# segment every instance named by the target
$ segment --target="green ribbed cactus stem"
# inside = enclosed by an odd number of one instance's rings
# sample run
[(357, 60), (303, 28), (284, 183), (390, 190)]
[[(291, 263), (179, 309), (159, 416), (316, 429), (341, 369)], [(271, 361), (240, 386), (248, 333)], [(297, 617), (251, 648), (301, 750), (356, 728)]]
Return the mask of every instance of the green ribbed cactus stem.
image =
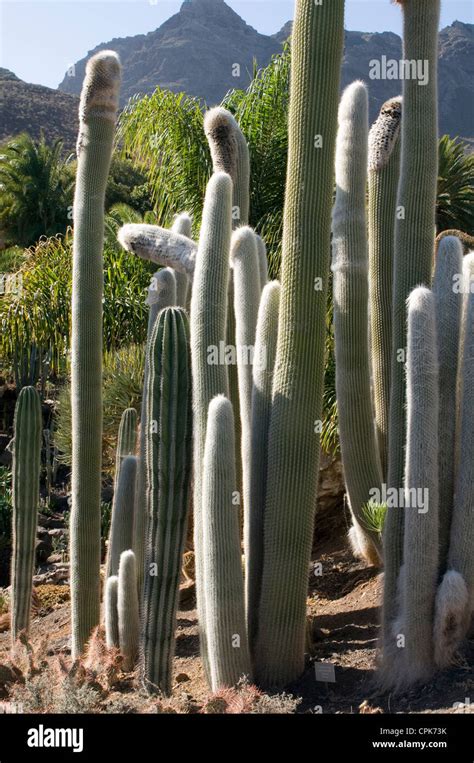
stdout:
[(433, 284), (436, 312), (439, 369), (439, 408), (442, 413), (439, 423), (439, 557), (441, 572), (445, 571), (448, 552), (450, 528), (453, 505), (454, 483), (455, 479), (456, 427), (457, 407), (456, 402), (458, 375), (458, 360), (462, 306), (462, 294), (460, 289), (455, 287), (462, 277), (462, 263), (463, 255), (461, 242), (456, 237), (446, 237), (441, 240), (438, 249)]
[(297, 0), (292, 40), (292, 65), (289, 116), (289, 151), (283, 227), (281, 300), (269, 439), (264, 544), (264, 558), (256, 656), (256, 671), (261, 684), (285, 684), (297, 678), (303, 672), (306, 625), (306, 600), (319, 475), (319, 424), (322, 414), (327, 288), (330, 253), (331, 214), (338, 96), (344, 32), (344, 1), (337, 0), (317, 6), (313, 0)]
[(251, 679), (251, 666), (246, 629), (243, 576), (242, 572), (238, 506), (234, 505), (233, 498), (236, 485), (234, 427), (232, 405), (225, 396), (218, 396), (210, 402), (203, 465), (202, 489), (203, 501), (206, 510), (203, 514), (203, 539), (204, 555), (203, 574), (206, 603), (206, 625), (208, 656), (212, 691), (236, 685), (243, 676)]
[(139, 610), (137, 586), (136, 560), (132, 550), (127, 550), (121, 553), (119, 567), (117, 601), (119, 645), (125, 671), (132, 670), (138, 657), (139, 635)]
[[(244, 226), (234, 231), (231, 242), (230, 259), (233, 272), (233, 282), (236, 347), (241, 428), (241, 440), (237, 448), (240, 453), (237, 463), (241, 465), (242, 473), (244, 517), (244, 526), (248, 527), (250, 504), (251, 438), (252, 369), (255, 346), (255, 337), (261, 290), (256, 236), (251, 228)], [(244, 530), (245, 536), (249, 532)]]
[(121, 418), (117, 440), (116, 452), (115, 475), (115, 488), (118, 480), (121, 464), (126, 456), (135, 454), (137, 434), (137, 411), (133, 408), (128, 408), (124, 410)]
[[(422, 62), (429, 80), (421, 86), (417, 79), (405, 78), (403, 82), (403, 115), (401, 131), (401, 163), (397, 202), (397, 216), (395, 228), (392, 353), (389, 420), (388, 473), (388, 488), (399, 489), (404, 485), (404, 452), (406, 437), (405, 409), (406, 399), (405, 367), (403, 354), (406, 347), (406, 301), (411, 291), (418, 285), (431, 285), (432, 262), (434, 253), (435, 217), (438, 165), (437, 62), (440, 0), (405, 0), (401, 4), (403, 15), (404, 60)], [(398, 575), (403, 558), (403, 513), (389, 508), (384, 525), (384, 574), (383, 637), (390, 637), (390, 627), (393, 619)]]
[[(188, 308), (189, 300), (188, 294), (190, 285), (189, 277), (184, 273), (180, 273), (176, 270), (176, 305), (184, 308)], [(182, 213), (175, 218), (172, 228), (172, 231), (185, 236), (190, 239), (192, 235), (192, 218), (186, 213)]]
[(474, 608), (474, 450), (474, 292), (468, 294), (463, 330), (465, 337), (460, 365), (458, 436), (459, 448), (448, 559), (448, 569), (437, 592), (434, 638), (435, 642), (435, 661), (442, 668), (450, 663), (460, 643), (468, 630)]
[(206, 433), (208, 408), (211, 401), (218, 394), (229, 394), (227, 366), (219, 361), (213, 362), (212, 354), (226, 343), (227, 308), (229, 273), (229, 257), (232, 222), (232, 182), (228, 174), (218, 172), (211, 177), (206, 192), (196, 266), (193, 284), (190, 313), (194, 426), (194, 449), (193, 453), (194, 487), (193, 501), (194, 517), (194, 544), (197, 604), (200, 632), (201, 654), (205, 670), (208, 671), (205, 624), (205, 593), (203, 588), (202, 489), (202, 467)]
[(270, 422), (272, 399), (272, 387), (277, 341), (280, 294), (280, 285), (278, 281), (272, 281), (264, 286), (261, 297), (257, 322), (254, 359), (252, 370), (253, 376), (251, 419), (251, 456), (249, 514), (249, 520), (244, 529), (245, 566), (247, 627), (251, 651), (255, 651), (255, 642), (258, 629), (258, 613), (263, 563), (264, 516), (265, 504), (268, 449), (268, 434)]
[(256, 235), (260, 278), (260, 289), (262, 290), (268, 282), (268, 268), (267, 251), (265, 243), (262, 237), (258, 235)]
[(12, 479), (13, 496), (12, 533), (11, 596), (11, 627), (12, 643), (16, 640), (21, 632), (29, 630), (35, 557), (41, 462), (42, 416), (40, 399), (35, 387), (22, 387), (15, 407)]
[(410, 294), (408, 303), (407, 388), (407, 431), (405, 481), (405, 508), (395, 508), (405, 514), (401, 608), (398, 621), (393, 625), (392, 638), (405, 637), (400, 650), (401, 658), (385, 664), (386, 669), (392, 672), (393, 683), (398, 687), (408, 686), (429, 678), (434, 668), (433, 635), (434, 603), (438, 574), (439, 488), (438, 479), (439, 374), (436, 329), (436, 312), (434, 294), (426, 287), (418, 287)]
[(381, 554), (380, 535), (366, 526), (363, 510), (371, 498), (371, 491), (381, 486), (382, 476), (374, 423), (371, 393), (368, 336), (368, 261), (365, 205), (367, 169), (368, 99), (366, 87), (363, 82), (354, 82), (346, 88), (342, 96), (339, 109), (339, 126), (336, 148), (336, 198), (333, 214), (333, 261), (334, 323), (336, 363), (336, 381), (339, 433), (346, 488), (357, 537), (363, 539), (353, 548), (358, 554), (363, 547), (368, 562), (377, 561)]
[(137, 457), (128, 455), (124, 458), (120, 470), (113, 502), (106, 568), (106, 576), (117, 575), (120, 561), (120, 557), (123, 551), (130, 549), (133, 541), (134, 521), (134, 506), (137, 472)]
[(171, 268), (167, 267), (155, 273), (150, 285), (146, 302), (149, 307), (145, 360), (144, 381), (141, 407), (139, 449), (135, 497), (133, 550), (136, 558), (138, 589), (141, 593), (143, 583), (144, 565), (144, 554), (146, 531), (146, 439), (145, 435), (146, 431), (147, 401), (146, 395), (148, 374), (149, 374), (148, 361), (149, 347), (153, 328), (159, 313), (162, 309), (175, 305), (177, 300), (177, 293), (176, 272)]
[(114, 575), (106, 579), (104, 598), (104, 614), (105, 624), (106, 644), (108, 648), (119, 648), (118, 610), (118, 576)]
[(369, 135), (368, 164), (368, 215), (369, 291), (372, 373), (375, 420), (383, 482), (387, 481), (388, 442), (392, 333), (392, 292), (395, 224), (398, 185), (400, 169), (400, 131), (402, 111), (402, 98), (391, 99), (383, 104), (378, 117), (372, 126)]
[(72, 288), (71, 404), (72, 412), (72, 460), (70, 537), (72, 648), (73, 659), (78, 658), (100, 618), (100, 573), (101, 551), (100, 523), (102, 432), (102, 323), (104, 210), (105, 192), (112, 152), (120, 86), (120, 62), (113, 51), (102, 51), (89, 59), (81, 95), (79, 114), (80, 123), (77, 147), (78, 160), (74, 204), (74, 234)]
[(148, 354), (149, 373), (147, 383), (146, 450), (147, 480), (147, 538), (146, 542), (141, 651), (141, 669), (144, 686), (151, 694), (160, 691), (167, 695), (171, 692), (172, 662), (174, 654), (176, 619), (182, 558), (186, 532), (191, 470), (192, 440), (191, 378), (187, 314), (182, 308), (168, 307), (160, 312), (152, 332)]

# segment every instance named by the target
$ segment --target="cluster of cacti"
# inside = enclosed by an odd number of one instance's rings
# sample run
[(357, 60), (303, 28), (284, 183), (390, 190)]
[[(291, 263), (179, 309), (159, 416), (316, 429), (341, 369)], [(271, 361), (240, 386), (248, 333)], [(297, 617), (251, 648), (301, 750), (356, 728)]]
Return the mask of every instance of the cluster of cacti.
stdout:
[[(434, 275), (437, 147), (436, 114), (436, 47), (440, 2), (428, 0), (403, 1), (405, 57), (425, 60), (429, 66), (429, 84), (425, 88), (410, 80), (404, 81), (403, 98), (388, 100), (368, 134), (366, 86), (358, 81), (345, 90), (340, 103), (336, 164), (336, 200), (333, 216), (334, 318), (339, 431), (346, 486), (354, 522), (349, 535), (355, 552), (373, 562), (381, 552), (381, 539), (364, 514), (378, 492), (387, 505), (383, 542), (384, 590), (381, 680), (385, 686), (401, 688), (428, 677), (437, 666), (447, 665), (466, 632), (471, 617), (474, 582), (466, 544), (473, 539), (472, 465), (462, 458), (472, 447), (472, 427), (466, 407), (465, 378), (472, 374), (472, 325), (468, 324), (471, 296), (463, 310), (462, 289), (462, 247), (458, 238), (442, 237), (437, 248)], [(368, 222), (365, 198), (368, 174)]]
[[(191, 239), (191, 218), (183, 213), (169, 230), (151, 225), (125, 225), (118, 235), (124, 248), (159, 265), (148, 292), (149, 317), (138, 451), (136, 410), (124, 411), (118, 436), (114, 495), (103, 599), (107, 646), (119, 648), (127, 671), (139, 660), (141, 679), (148, 691), (170, 693), (180, 579), (192, 482), (197, 607), (203, 668), (213, 690), (236, 684), (243, 675), (263, 685), (283, 685), (298, 678), (304, 668), (308, 575), (317, 497), (334, 172), (336, 181), (333, 231), (334, 314), (340, 442), (353, 525), (350, 535), (355, 551), (376, 562), (382, 557), (382, 538), (365, 523), (364, 511), (374, 488), (404, 489), (404, 497), (423, 488), (429, 496), (428, 510), (388, 508), (384, 537), (385, 589), (383, 637), (383, 677), (388, 685), (402, 685), (429, 675), (435, 665), (446, 665), (466, 631), (474, 602), (473, 522), (474, 298), (453, 291), (453, 281), (463, 270), (461, 244), (449, 236), (440, 242), (431, 292), (436, 176), (436, 42), (439, 0), (405, 0), (405, 56), (430, 62), (429, 85), (404, 82), (402, 119), (400, 97), (386, 103), (369, 136), (367, 91), (364, 83), (354, 82), (342, 96), (336, 142), (338, 93), (342, 54), (344, 1), (297, 0), (293, 32), (288, 167), (284, 214), (281, 282), (268, 282), (265, 243), (248, 225), (250, 164), (247, 143), (234, 117), (224, 109), (211, 109), (203, 119), (214, 169), (207, 186), (198, 243)], [(102, 52), (89, 61), (82, 95), (75, 205), (72, 319), (72, 401), (73, 435), (71, 541), (72, 655), (79, 656), (100, 618), (100, 543), (103, 205), (117, 110), (120, 67), (115, 53)], [(26, 387), (19, 398), (15, 422), (14, 493), (13, 635), (28, 627), (40, 463), (41, 412), (37, 393)], [(465, 258), (463, 285), (472, 278), (473, 258)]]

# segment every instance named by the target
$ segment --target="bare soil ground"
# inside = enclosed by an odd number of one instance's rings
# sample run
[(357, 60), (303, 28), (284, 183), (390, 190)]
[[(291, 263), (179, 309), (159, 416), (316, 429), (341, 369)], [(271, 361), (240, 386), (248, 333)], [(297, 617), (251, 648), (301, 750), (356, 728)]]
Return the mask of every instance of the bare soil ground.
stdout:
[[(374, 682), (381, 588), (381, 573), (355, 560), (347, 547), (326, 542), (315, 548), (314, 562), (321, 563), (320, 574), (311, 574), (308, 601), (308, 631), (311, 637), (305, 673), (298, 682), (285, 688), (285, 695), (270, 696), (267, 712), (366, 713), (370, 712), (415, 713), (468, 712), (474, 707), (474, 641), (467, 642), (455, 666), (440, 674), (431, 682), (407, 693), (396, 696), (378, 691)], [(192, 588), (178, 615), (174, 698), (171, 702), (151, 700), (138, 690), (135, 674), (122, 674), (118, 662), (112, 658), (104, 659), (105, 673), (87, 670), (77, 684), (77, 671), (71, 671), (69, 643), (70, 623), (69, 605), (63, 602), (68, 589), (62, 585), (62, 596), (55, 598), (51, 593), (38, 590), (39, 601), (37, 613), (32, 623), (30, 645), (26, 645), (24, 656), (15, 656), (16, 664), (22, 672), (14, 678), (11, 672), (10, 635), (6, 622), (0, 635), (0, 699), (26, 703), (25, 710), (40, 712), (58, 708), (48, 699), (64, 682), (92, 689), (92, 694), (83, 688), (61, 705), (60, 710), (106, 712), (215, 712), (222, 708), (227, 712), (252, 711), (252, 700), (241, 700), (229, 710), (229, 703), (215, 705), (205, 682), (199, 655), (197, 616)], [(330, 662), (335, 668), (335, 683), (321, 683), (315, 679), (315, 662)], [(101, 662), (104, 648), (96, 643), (94, 648)], [(288, 695), (299, 698), (299, 702), (288, 701)], [(467, 707), (459, 708), (458, 703), (467, 703)]]

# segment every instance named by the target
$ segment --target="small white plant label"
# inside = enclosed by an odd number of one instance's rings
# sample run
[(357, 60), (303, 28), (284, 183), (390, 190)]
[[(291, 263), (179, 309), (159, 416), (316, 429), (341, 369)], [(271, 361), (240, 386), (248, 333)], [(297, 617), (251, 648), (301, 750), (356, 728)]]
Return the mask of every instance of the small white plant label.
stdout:
[(335, 667), (332, 663), (324, 662), (315, 663), (315, 675), (316, 681), (328, 683), (336, 683), (335, 672)]

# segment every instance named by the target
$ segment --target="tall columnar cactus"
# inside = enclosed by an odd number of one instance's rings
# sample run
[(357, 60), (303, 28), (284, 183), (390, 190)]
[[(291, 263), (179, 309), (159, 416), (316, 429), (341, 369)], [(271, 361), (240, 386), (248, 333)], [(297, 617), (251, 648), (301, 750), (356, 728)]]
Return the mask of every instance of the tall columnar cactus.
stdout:
[(439, 408), (442, 413), (439, 423), (439, 542), (440, 564), (444, 572), (449, 544), (450, 527), (453, 505), (455, 470), (455, 447), (457, 411), (456, 407), (458, 372), (458, 360), (462, 303), (462, 290), (456, 287), (456, 279), (460, 279), (462, 272), (462, 246), (458, 238), (448, 237), (441, 240), (437, 254), (433, 285), (433, 290), (435, 299), (439, 367)]
[[(188, 295), (190, 283), (189, 278), (186, 274), (176, 271), (176, 305), (185, 308), (188, 306)], [(190, 239), (192, 235), (192, 221), (190, 216), (186, 213), (182, 213), (176, 217), (172, 227), (172, 231), (185, 236)]]
[(331, 212), (338, 95), (344, 32), (343, 27), (344, 1), (336, 0), (317, 5), (311, 0), (297, 0), (292, 42), (292, 65), (289, 116), (289, 153), (283, 229), (281, 303), (269, 439), (264, 542), (264, 558), (255, 671), (263, 684), (284, 684), (298, 677), (304, 668), (307, 583), (317, 495), (319, 456), (319, 424), (321, 420), (325, 346), (325, 319), (330, 250)]
[[(206, 113), (204, 119), (204, 129), (209, 145), (214, 172), (226, 172), (232, 179), (232, 224), (234, 229), (248, 224), (250, 199), (250, 163), (247, 143), (238, 123), (229, 111), (221, 107), (216, 107)], [(236, 318), (234, 308), (234, 286), (233, 271), (231, 262), (228, 290), (228, 306), (226, 341), (229, 347), (236, 347)], [(228, 367), (229, 391), (229, 398), (236, 413), (240, 410), (238, 368), (236, 363), (230, 363)], [(234, 415), (235, 431), (235, 442), (240, 443), (242, 438), (241, 419), (239, 415)], [(242, 494), (243, 486), (242, 464), (239, 458), (237, 465), (237, 490)]]
[(147, 482), (147, 530), (142, 627), (142, 676), (146, 689), (150, 692), (161, 691), (168, 695), (171, 690), (172, 660), (174, 654), (176, 615), (178, 601), (182, 554), (185, 539), (191, 468), (191, 388), (188, 325), (186, 313), (182, 308), (166, 308), (160, 312), (153, 328), (148, 354), (149, 373), (147, 381), (146, 452)]
[(392, 680), (399, 687), (430, 677), (434, 667), (433, 638), (434, 600), (438, 574), (438, 523), (439, 505), (438, 458), (439, 380), (434, 293), (424, 287), (419, 287), (411, 293), (408, 304), (407, 389), (407, 431), (405, 481), (405, 500), (410, 504), (396, 510), (404, 512), (405, 524), (403, 558), (399, 600), (401, 608), (398, 619), (393, 625), (392, 639), (398, 640), (393, 650), (398, 648), (399, 658), (387, 664), (388, 670), (393, 672)]
[(366, 528), (363, 511), (371, 496), (370, 490), (381, 485), (382, 476), (373, 418), (370, 377), (370, 366), (368, 340), (368, 266), (365, 200), (367, 169), (368, 107), (367, 90), (363, 82), (354, 82), (344, 91), (339, 108), (339, 126), (336, 150), (336, 198), (333, 214), (333, 253), (334, 323), (336, 358), (336, 384), (340, 441), (345, 479), (353, 521), (351, 536), (355, 549), (370, 561), (377, 561), (382, 550), (378, 534)]
[(134, 525), (134, 505), (137, 471), (137, 458), (133, 456), (126, 456), (122, 462), (113, 503), (108, 549), (106, 571), (107, 577), (118, 574), (121, 553), (132, 546)]
[(207, 413), (210, 402), (218, 394), (229, 394), (227, 366), (219, 362), (211, 362), (210, 352), (217, 350), (225, 344), (226, 337), (230, 239), (231, 235), (232, 182), (229, 175), (219, 171), (212, 176), (207, 186), (192, 293), (190, 315), (192, 368), (192, 392), (194, 416), (194, 448), (193, 453), (194, 487), (193, 505), (194, 513), (194, 539), (197, 603), (200, 628), (201, 656), (207, 670), (207, 662), (205, 601), (203, 585), (203, 537), (202, 470), (207, 422)]
[(72, 500), (70, 533), (72, 632), (72, 656), (78, 658), (100, 618), (100, 510), (102, 419), (102, 344), (103, 240), (105, 191), (112, 151), (120, 82), (120, 62), (113, 51), (101, 51), (88, 61), (79, 109), (80, 125), (77, 147), (78, 161), (74, 207), (74, 230), (72, 298), (71, 400), (72, 404)]
[(454, 492), (454, 502), (450, 536), (447, 571), (437, 592), (434, 640), (435, 644), (435, 658), (438, 665), (443, 666), (449, 664), (457, 648), (467, 632), (474, 609), (474, 441), (473, 435), (474, 429), (474, 292), (468, 294), (463, 331), (465, 335), (460, 362), (459, 406), (458, 425), (459, 451)]
[(270, 421), (272, 401), (272, 389), (278, 330), (278, 318), (280, 295), (280, 285), (278, 281), (272, 281), (263, 288), (259, 309), (256, 332), (254, 360), (252, 369), (253, 379), (252, 391), (250, 456), (251, 460), (249, 512), (248, 521), (244, 528), (245, 568), (247, 627), (251, 651), (254, 651), (258, 625), (258, 614), (263, 563), (264, 518), (268, 451), (268, 433)]
[(116, 451), (115, 476), (115, 488), (118, 481), (121, 464), (126, 456), (135, 454), (137, 433), (137, 411), (133, 408), (126, 408), (122, 415), (119, 427)]
[(108, 648), (119, 648), (118, 613), (118, 576), (114, 575), (107, 578), (105, 585), (104, 602), (104, 616), (105, 624), (106, 644)]
[(234, 685), (244, 676), (251, 677), (251, 668), (245, 617), (244, 592), (241, 558), (238, 505), (234, 505), (233, 498), (236, 485), (234, 427), (232, 405), (224, 396), (218, 396), (210, 402), (203, 465), (202, 492), (204, 509), (203, 516), (203, 538), (204, 554), (203, 575), (206, 604), (206, 624), (208, 657), (212, 690)]
[[(401, 164), (397, 203), (397, 216), (395, 229), (394, 279), (393, 284), (393, 320), (389, 431), (388, 486), (399, 490), (403, 484), (405, 434), (406, 430), (405, 419), (399, 413), (405, 409), (406, 395), (405, 372), (403, 355), (406, 345), (406, 300), (412, 289), (419, 285), (430, 285), (435, 233), (435, 212), (438, 162), (437, 103), (437, 50), (440, 0), (403, 0), (401, 4), (403, 12), (404, 61), (422, 61), (429, 79), (421, 86), (417, 79), (405, 78), (403, 82), (403, 114), (401, 136)], [(397, 580), (403, 557), (403, 513), (389, 507), (384, 528), (385, 535), (383, 633), (389, 639), (396, 599)]]
[(12, 642), (16, 640), (21, 631), (29, 631), (31, 603), (35, 556), (41, 460), (42, 416), (40, 399), (35, 387), (23, 387), (18, 397), (15, 411), (12, 478), (13, 497), (12, 534), (13, 535), (11, 577), (11, 594), (12, 604), (11, 626)]
[(177, 287), (175, 271), (171, 268), (167, 267), (155, 273), (148, 291), (147, 302), (149, 309), (145, 359), (144, 381), (141, 408), (139, 450), (135, 496), (133, 548), (136, 559), (138, 590), (142, 589), (144, 569), (144, 554), (146, 531), (146, 461), (147, 399), (146, 394), (149, 371), (148, 362), (150, 341), (154, 325), (160, 311), (166, 307), (174, 306), (177, 301)]
[(260, 296), (260, 276), (256, 237), (252, 229), (246, 226), (237, 229), (232, 236), (230, 257), (233, 271), (233, 284), (234, 304), (230, 307), (234, 310), (236, 328), (235, 335), (235, 343), (239, 388), (239, 397), (241, 428), (241, 442), (237, 444), (237, 450), (242, 456), (236, 460), (242, 467), (243, 483), (244, 524), (248, 526), (250, 506), (249, 502), (251, 457), (250, 452), (251, 426), (252, 370), (256, 328)]
[(375, 421), (383, 482), (387, 480), (388, 438), (392, 334), (392, 291), (396, 205), (400, 165), (400, 131), (402, 111), (402, 100), (399, 96), (384, 103), (376, 120), (372, 126), (369, 135), (368, 162), (368, 220), (369, 288), (372, 370)]
[(137, 587), (136, 560), (132, 550), (126, 550), (121, 554), (120, 559), (118, 577), (117, 607), (118, 615), (118, 630), (120, 651), (124, 661), (124, 670), (132, 670), (138, 656), (139, 634), (139, 611)]

